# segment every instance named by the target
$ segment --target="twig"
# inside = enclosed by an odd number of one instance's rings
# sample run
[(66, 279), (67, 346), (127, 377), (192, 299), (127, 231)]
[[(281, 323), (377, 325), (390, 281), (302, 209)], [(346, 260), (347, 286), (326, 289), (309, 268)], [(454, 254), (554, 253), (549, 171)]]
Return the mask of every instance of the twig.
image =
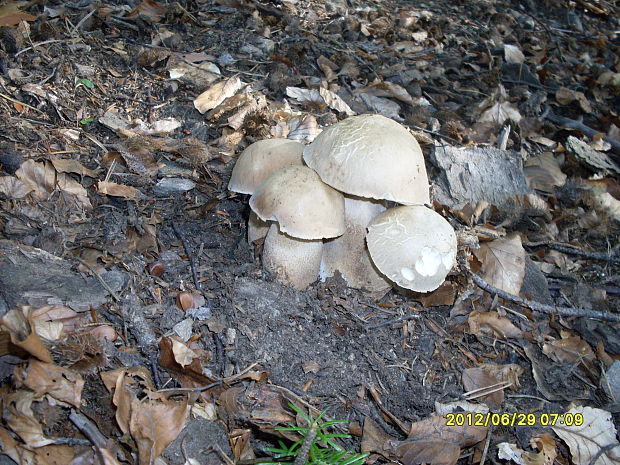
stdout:
[(196, 289), (200, 291), (200, 285), (198, 281), (197, 273), (193, 256), (190, 250), (189, 246), (184, 237), (181, 231), (174, 220), (172, 223), (172, 227), (174, 231), (177, 236), (181, 241), (185, 252), (188, 257), (190, 263), (190, 267), (192, 272), (193, 281)]
[(317, 434), (317, 428), (316, 424), (311, 424), (308, 432), (304, 439), (302, 444), (292, 465), (303, 465), (307, 462), (309, 455), (310, 449), (314, 442), (316, 438)]
[(220, 380), (215, 382), (193, 388), (172, 388), (158, 389), (157, 393), (158, 392), (199, 392), (208, 390), (224, 383)]
[(606, 261), (612, 263), (620, 263), (620, 257), (616, 257), (612, 256), (608, 253), (596, 252), (590, 252), (575, 248), (576, 247), (565, 246), (554, 242), (544, 241), (539, 242), (527, 242), (522, 245), (529, 247), (535, 247), (546, 246), (554, 250), (564, 253), (575, 255), (594, 260)]
[(1, 97), (12, 102), (16, 104), (18, 104), (42, 114), (46, 113), (38, 109), (20, 101), (1, 93), (0, 92), (0, 97)]
[(466, 400), (471, 400), (489, 395), (499, 391), (502, 391), (511, 386), (512, 386), (512, 382), (507, 381), (503, 381), (497, 383), (479, 388), (466, 392), (461, 396)]
[(103, 287), (108, 291), (115, 301), (120, 302), (121, 300), (114, 290), (106, 283), (97, 271), (89, 264), (79, 257), (76, 257), (77, 261), (78, 261), (83, 265), (88, 268), (90, 272), (94, 275)]
[(493, 425), (491, 424), (488, 429), (487, 432), (487, 436), (481, 459), (479, 463), (479, 465), (484, 465), (487, 455), (493, 430)]
[(25, 52), (34, 49), (39, 46), (53, 43), (66, 42), (70, 42), (74, 43), (83, 40), (81, 39), (52, 39), (48, 40), (36, 43), (33, 43), (33, 45), (25, 48), (15, 53), (14, 57), (16, 57)]
[(411, 315), (406, 315), (398, 318), (370, 325), (367, 325), (363, 328), (366, 330), (372, 330), (398, 323), (409, 320), (421, 318), (421, 315), (417, 314), (409, 314)]
[(549, 305), (520, 297), (502, 290), (491, 285), (471, 271), (470, 273), (475, 284), (482, 289), (490, 293), (511, 301), (533, 310), (548, 314), (555, 314), (565, 316), (569, 316), (594, 318), (606, 321), (620, 321), (620, 314), (613, 314), (609, 312), (596, 310), (591, 310), (579, 308), (563, 307)]
[[(540, 119), (547, 119), (552, 122), (562, 126), (566, 128), (578, 130), (590, 137), (594, 137), (595, 135), (600, 134), (600, 131), (593, 129), (586, 125), (581, 121), (555, 115), (547, 105)], [(608, 136), (603, 136), (602, 139), (610, 144), (616, 154), (620, 154), (620, 142)]]

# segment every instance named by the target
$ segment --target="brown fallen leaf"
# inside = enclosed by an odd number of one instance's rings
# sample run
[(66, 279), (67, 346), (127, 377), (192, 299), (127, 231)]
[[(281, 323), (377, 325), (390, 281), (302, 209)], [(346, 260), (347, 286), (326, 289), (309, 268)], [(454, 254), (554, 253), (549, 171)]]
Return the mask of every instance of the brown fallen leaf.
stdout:
[(594, 362), (596, 356), (590, 345), (580, 337), (563, 334), (561, 339), (548, 342), (544, 344), (542, 350), (544, 354), (553, 360), (560, 363), (571, 363), (580, 361), (587, 362)]
[(37, 395), (33, 392), (23, 390), (19, 390), (5, 394), (3, 402), (5, 410), (4, 418), (8, 427), (21, 438), (28, 448), (36, 448), (51, 444), (53, 440), (48, 438), (44, 435), (42, 426), (35, 417), (32, 409), (32, 405)]
[(24, 5), (23, 3), (19, 2), (8, 2), (0, 6), (0, 26), (15, 26), (19, 24), (23, 21), (34, 21), (38, 18), (21, 10), (20, 7)]
[(487, 436), (487, 428), (483, 426), (469, 426), (465, 424), (461, 426), (448, 426), (448, 418), (444, 415), (433, 415), (433, 416), (412, 424), (408, 439), (404, 441), (387, 441), (387, 446), (391, 453), (391, 456), (406, 465), (417, 465), (423, 463), (438, 465), (454, 465), (459, 458), (461, 448), (477, 444)]
[(26, 307), (20, 310), (14, 309), (6, 313), (0, 320), (0, 326), (8, 332), (10, 336), (11, 343), (42, 361), (48, 363), (53, 361), (50, 353), (33, 328), (33, 322), (30, 308)]
[(93, 178), (97, 178), (97, 173), (89, 169), (82, 165), (79, 161), (71, 159), (59, 159), (51, 159), (50, 161), (57, 172), (62, 173), (72, 173), (77, 174), (81, 176), (87, 176)]
[(67, 403), (79, 408), (84, 381), (79, 374), (71, 370), (49, 363), (45, 363), (35, 360), (30, 360), (29, 364), (25, 367), (17, 367), (14, 372), (15, 378), (19, 386), (20, 384), (34, 391), (38, 396), (48, 395), (61, 402)]
[[(520, 386), (519, 377), (524, 371), (519, 365), (513, 364), (500, 365), (496, 364), (481, 364), (480, 366), (463, 370), (462, 377), (463, 386), (466, 391), (473, 391), (493, 386), (502, 383), (507, 384), (509, 388), (514, 390)], [(475, 397), (487, 405), (492, 409), (499, 409), (503, 403), (504, 397), (503, 389), (499, 389), (492, 393)]]
[(474, 251), (474, 255), (479, 259), (482, 264), (481, 273), (483, 279), (488, 283), (511, 294), (518, 295), (522, 285), (525, 273), (525, 251), (522, 245), (520, 236), (516, 233), (503, 238), (481, 244), (479, 249)]
[(472, 311), (468, 317), (469, 331), (470, 333), (478, 335), (490, 335), (490, 336), (502, 339), (522, 337), (522, 331), (518, 328), (507, 318), (499, 316), (499, 314), (495, 312), (486, 312)]
[(102, 373), (102, 378), (106, 386), (113, 394), (113, 403), (117, 407), (116, 418), (120, 428), (126, 434), (130, 434), (137, 445), (140, 463), (152, 463), (178, 435), (185, 425), (189, 411), (188, 398), (184, 397), (180, 400), (168, 399), (163, 393), (155, 391), (149, 372), (141, 367), (120, 368), (111, 372)]
[(125, 185), (118, 184), (113, 182), (103, 181), (99, 181), (97, 184), (97, 189), (100, 194), (122, 197), (128, 200), (132, 200), (136, 201), (142, 196), (141, 192), (137, 189), (133, 187)]
[(199, 95), (194, 101), (194, 106), (200, 113), (204, 114), (205, 112), (214, 108), (221, 104), (226, 99), (236, 94), (245, 84), (236, 76), (231, 78), (218, 82), (206, 91)]

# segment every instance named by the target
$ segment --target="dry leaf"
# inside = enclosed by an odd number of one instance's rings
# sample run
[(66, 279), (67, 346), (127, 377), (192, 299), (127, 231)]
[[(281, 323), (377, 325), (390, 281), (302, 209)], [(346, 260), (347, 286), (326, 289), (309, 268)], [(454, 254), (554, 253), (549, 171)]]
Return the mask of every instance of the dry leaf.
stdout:
[(4, 416), (6, 423), (14, 433), (18, 435), (24, 442), (28, 448), (38, 448), (53, 443), (54, 441), (45, 437), (41, 424), (35, 418), (32, 408), (32, 404), (35, 399), (36, 394), (25, 390), (19, 390), (5, 395), (3, 401), (6, 412)]
[(45, 163), (39, 163), (32, 160), (26, 160), (14, 174), (33, 191), (32, 194), (37, 200), (46, 200), (56, 187), (56, 171), (51, 164)]
[(47, 348), (33, 329), (32, 317), (28, 308), (21, 310), (13, 309), (6, 313), (0, 320), (0, 325), (9, 332), (10, 338), (12, 343), (44, 362), (50, 363), (53, 361)]
[(514, 45), (504, 44), (504, 56), (507, 63), (522, 63), (525, 61), (525, 57), (523, 53), (519, 47)]
[(487, 433), (487, 428), (482, 426), (470, 426), (466, 424), (461, 426), (448, 426), (448, 417), (441, 415), (436, 415), (412, 424), (408, 439), (404, 441), (388, 441), (392, 455), (405, 465), (415, 465), (423, 463), (438, 465), (454, 465), (460, 456), (460, 448), (477, 444), (485, 438)]
[(185, 344), (183, 342), (179, 341), (174, 338), (170, 338), (172, 345), (172, 351), (174, 355), (175, 361), (184, 367), (192, 363), (192, 361), (198, 357), (196, 353), (192, 350)]
[(553, 360), (560, 363), (571, 363), (584, 360), (593, 361), (596, 359), (596, 355), (588, 343), (578, 336), (570, 336), (557, 340), (549, 342), (544, 344), (542, 349), (544, 354)]
[(344, 113), (348, 116), (352, 116), (356, 114), (348, 105), (345, 101), (336, 94), (327, 89), (321, 87), (319, 90), (319, 94), (327, 105), (331, 108), (339, 112)]
[(97, 189), (100, 194), (122, 197), (128, 200), (132, 200), (136, 201), (142, 196), (141, 192), (137, 189), (133, 187), (125, 185), (118, 184), (113, 182), (99, 181), (97, 184)]
[(218, 106), (226, 99), (236, 94), (245, 84), (241, 81), (239, 77), (235, 76), (226, 80), (222, 80), (214, 85), (206, 91), (199, 95), (194, 101), (195, 108), (202, 114)]
[(592, 108), (587, 98), (584, 93), (572, 90), (565, 87), (560, 87), (556, 92), (555, 97), (559, 104), (565, 105), (569, 104), (574, 101), (578, 102), (582, 110), (587, 113), (592, 113)]
[(522, 285), (525, 272), (525, 251), (522, 246), (521, 239), (518, 234), (512, 234), (504, 238), (481, 244), (480, 248), (474, 252), (475, 256), (482, 262), (482, 278), (488, 283), (511, 294), (518, 295)]
[[(519, 376), (524, 372), (523, 368), (518, 365), (514, 364), (499, 365), (495, 364), (482, 364), (477, 367), (465, 369), (462, 374), (462, 380), (465, 391), (471, 391), (495, 385), (499, 383), (510, 383), (509, 387), (514, 390), (520, 386), (519, 381)], [(503, 388), (490, 394), (478, 398), (492, 409), (499, 409), (503, 403), (504, 397)]]
[(511, 120), (518, 123), (522, 118), (517, 108), (513, 105), (507, 102), (498, 103), (496, 103), (488, 109), (484, 111), (478, 120), (478, 122), (490, 122), (502, 125), (507, 120)]
[(358, 95), (364, 103), (370, 110), (387, 117), (399, 121), (403, 121), (399, 114), (400, 110), (400, 106), (397, 103), (390, 100), (365, 93), (362, 93)]
[(601, 449), (614, 444), (618, 444), (617, 432), (610, 412), (600, 409), (588, 407), (574, 407), (564, 414), (565, 420), (569, 414), (571, 419), (583, 419), (581, 426), (556, 425), (551, 428), (569, 447), (572, 457), (572, 461), (577, 465), (588, 465), (597, 457), (596, 465), (618, 465), (620, 461), (620, 445), (604, 451), (598, 456)]
[(565, 185), (567, 177), (562, 171), (558, 159), (550, 152), (544, 152), (536, 156), (530, 157), (525, 163), (523, 169), (527, 183), (530, 188), (549, 193), (553, 192), (556, 187)]
[(499, 314), (495, 312), (484, 312), (474, 311), (468, 316), (469, 332), (473, 334), (490, 336), (503, 339), (512, 338), (518, 338), (522, 337), (522, 331), (518, 328), (507, 318), (499, 316)]
[(81, 176), (87, 176), (93, 178), (97, 178), (97, 173), (83, 166), (79, 161), (71, 159), (50, 159), (51, 162), (55, 169), (59, 173), (73, 173), (77, 174)]
[(317, 60), (317, 64), (321, 70), (324, 74), (328, 82), (335, 80), (338, 76), (336, 72), (338, 70), (338, 66), (333, 62), (325, 57), (321, 55)]
[(45, 363), (35, 360), (30, 360), (29, 364), (25, 367), (19, 367), (15, 369), (14, 375), (17, 382), (35, 392), (38, 396), (49, 395), (58, 401), (70, 404), (78, 408), (80, 407), (81, 397), (84, 381), (79, 374), (69, 369), (60, 367), (50, 363)]
[(11, 176), (0, 176), (0, 194), (4, 195), (10, 199), (20, 199), (24, 197), (34, 190), (32, 187), (15, 177)]
[(34, 21), (38, 18), (29, 14), (19, 8), (25, 4), (25, 2), (15, 2), (8, 2), (0, 6), (0, 26), (15, 26), (19, 24), (23, 21)]

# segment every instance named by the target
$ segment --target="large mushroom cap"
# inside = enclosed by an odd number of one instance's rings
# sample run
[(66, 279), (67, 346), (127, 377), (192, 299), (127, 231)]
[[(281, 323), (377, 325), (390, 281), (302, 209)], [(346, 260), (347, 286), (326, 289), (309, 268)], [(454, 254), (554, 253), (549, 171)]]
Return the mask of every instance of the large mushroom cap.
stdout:
[(318, 175), (308, 167), (302, 166), (293, 166), (277, 171), (258, 187), (250, 199), (250, 206), (262, 221), (274, 220), (279, 222), (280, 231), (296, 238), (307, 239), (319, 239), (336, 237), (343, 234), (345, 230), (344, 211), (344, 199), (342, 194), (321, 181)]
[(345, 193), (366, 198), (383, 199), (411, 205), (429, 204), (429, 184), (421, 148), (416, 140), (405, 127), (390, 119), (380, 115), (360, 115), (343, 120), (325, 130), (309, 145), (304, 149), (303, 156), (305, 163), (317, 172), (325, 183)]
[(402, 287), (419, 292), (429, 292), (440, 286), (455, 263), (457, 246), (456, 234), (450, 224), (439, 214), (424, 206), (402, 206), (390, 209), (377, 216), (368, 226), (367, 243), (372, 260), (379, 270), (389, 279)]
[(254, 143), (247, 147), (240, 155), (233, 169), (228, 187), (230, 191), (246, 194), (252, 194), (261, 183), (275, 172), (285, 167), (297, 165), (303, 165), (302, 154), (305, 145), (298, 142), (286, 139), (266, 139)]

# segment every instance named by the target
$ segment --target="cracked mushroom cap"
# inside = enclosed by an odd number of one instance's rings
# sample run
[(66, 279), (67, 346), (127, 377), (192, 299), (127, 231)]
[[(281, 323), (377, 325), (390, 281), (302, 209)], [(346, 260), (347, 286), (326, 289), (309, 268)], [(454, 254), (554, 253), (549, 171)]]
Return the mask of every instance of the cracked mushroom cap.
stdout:
[(232, 172), (228, 187), (229, 191), (245, 194), (253, 194), (255, 189), (265, 180), (275, 172), (288, 166), (303, 165), (302, 154), (305, 145), (298, 142), (286, 139), (266, 139), (254, 143), (247, 147), (239, 156)]
[(402, 287), (419, 292), (429, 292), (439, 287), (455, 263), (457, 246), (456, 234), (450, 224), (439, 214), (424, 206), (400, 206), (388, 210), (380, 214), (369, 224), (366, 239), (371, 258), (379, 270), (389, 279)]
[(365, 198), (383, 199), (410, 205), (421, 205), (429, 203), (429, 185), (422, 151), (417, 141), (405, 127), (390, 119), (380, 115), (362, 115), (347, 118), (326, 129), (309, 145), (304, 149), (303, 156), (305, 163), (317, 172), (325, 183), (345, 193)]
[(345, 231), (344, 208), (344, 198), (342, 194), (324, 183), (314, 171), (305, 166), (293, 166), (277, 171), (258, 187), (250, 199), (250, 206), (260, 219), (264, 221), (277, 221), (281, 232), (296, 238), (313, 240), (341, 236)]

